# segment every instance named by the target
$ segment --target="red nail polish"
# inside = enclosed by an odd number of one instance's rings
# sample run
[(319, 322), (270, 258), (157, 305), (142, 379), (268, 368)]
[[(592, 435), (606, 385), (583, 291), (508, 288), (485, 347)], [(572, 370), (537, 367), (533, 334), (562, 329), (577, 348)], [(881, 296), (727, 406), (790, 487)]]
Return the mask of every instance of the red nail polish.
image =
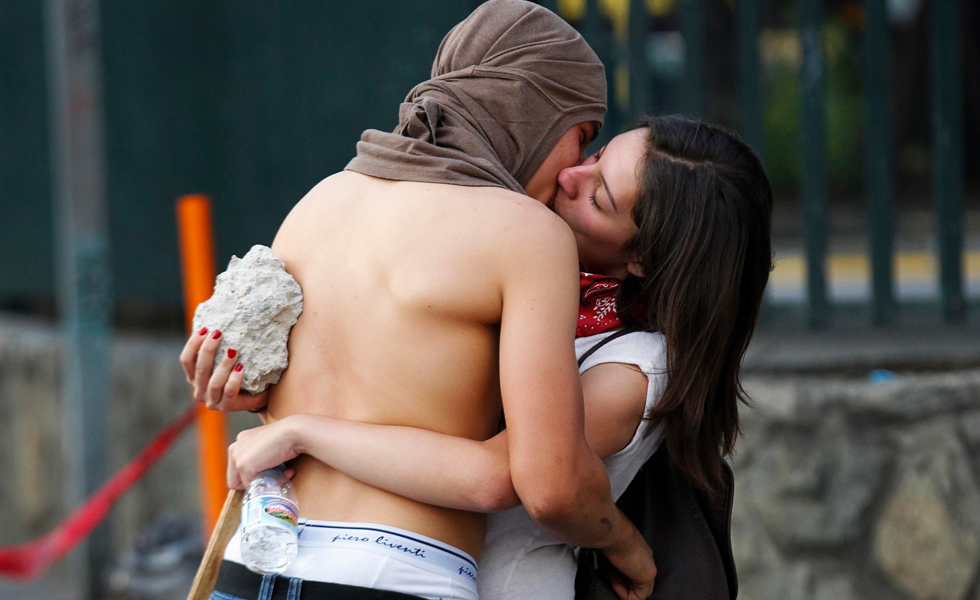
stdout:
[(207, 327), (203, 327), (198, 331), (198, 335), (204, 336), (208, 331), (208, 329)]
[(227, 352), (228, 356), (228, 357), (233, 359), (237, 355), (237, 351), (235, 349), (229, 348)]
[(211, 337), (214, 339), (219, 339), (221, 336), (222, 335), (220, 330), (215, 330)]
[(238, 372), (242, 371), (244, 365), (241, 363), (240, 363), (236, 365), (234, 369), (237, 373)]

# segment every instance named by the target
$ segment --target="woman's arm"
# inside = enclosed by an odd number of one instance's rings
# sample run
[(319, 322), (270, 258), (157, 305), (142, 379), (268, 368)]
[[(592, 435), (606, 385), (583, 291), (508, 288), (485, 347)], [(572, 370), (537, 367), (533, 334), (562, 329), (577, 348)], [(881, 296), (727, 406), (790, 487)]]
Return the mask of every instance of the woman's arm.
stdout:
[(411, 427), (371, 424), (316, 415), (297, 414), (254, 429), (242, 431), (229, 449), (228, 487), (240, 489), (260, 471), (292, 459), (301, 454), (307, 454), (369, 485), (424, 503), (474, 512), (494, 512), (511, 508), (521, 504), (510, 478), (507, 436), (505, 431), (486, 441), (478, 441)]
[[(498, 512), (521, 504), (510, 477), (507, 435), (506, 430), (487, 441), (477, 441), (410, 427), (378, 425), (312, 415), (293, 415), (275, 423), (243, 432), (229, 450), (229, 486), (239, 488), (261, 470), (289, 460), (300, 454), (307, 454), (367, 484), (427, 504), (477, 512)], [(582, 376), (586, 419), (586, 437), (591, 449), (601, 458), (621, 450), (632, 439), (644, 412), (647, 377), (632, 365), (610, 363), (593, 367)]]

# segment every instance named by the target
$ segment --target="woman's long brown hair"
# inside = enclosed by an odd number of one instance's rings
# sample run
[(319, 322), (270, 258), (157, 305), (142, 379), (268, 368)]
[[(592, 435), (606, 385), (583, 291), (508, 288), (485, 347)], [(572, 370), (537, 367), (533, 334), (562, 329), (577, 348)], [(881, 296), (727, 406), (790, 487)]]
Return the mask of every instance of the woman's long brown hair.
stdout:
[(738, 433), (738, 404), (748, 402), (739, 378), (740, 365), (755, 326), (772, 263), (771, 230), (772, 190), (758, 158), (736, 135), (717, 126), (676, 117), (645, 117), (638, 126), (650, 130), (645, 158), (639, 174), (641, 186), (632, 217), (640, 230), (627, 247), (637, 256), (645, 276), (625, 279), (619, 298), (620, 312), (626, 319), (665, 336), (667, 353), (667, 384), (662, 397), (646, 418), (663, 425), (668, 454), (683, 474), (700, 489), (716, 491), (722, 480), (721, 458), (732, 452)]

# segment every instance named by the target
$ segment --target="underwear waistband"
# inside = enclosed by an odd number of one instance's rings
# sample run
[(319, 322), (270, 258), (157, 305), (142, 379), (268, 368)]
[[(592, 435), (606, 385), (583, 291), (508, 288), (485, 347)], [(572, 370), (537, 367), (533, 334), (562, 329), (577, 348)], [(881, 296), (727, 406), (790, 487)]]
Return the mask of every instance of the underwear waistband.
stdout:
[(435, 568), (471, 584), (477, 580), (477, 566), (475, 560), (467, 553), (450, 545), (420, 534), (385, 525), (300, 519), (299, 548), (349, 548), (381, 554), (407, 562)]

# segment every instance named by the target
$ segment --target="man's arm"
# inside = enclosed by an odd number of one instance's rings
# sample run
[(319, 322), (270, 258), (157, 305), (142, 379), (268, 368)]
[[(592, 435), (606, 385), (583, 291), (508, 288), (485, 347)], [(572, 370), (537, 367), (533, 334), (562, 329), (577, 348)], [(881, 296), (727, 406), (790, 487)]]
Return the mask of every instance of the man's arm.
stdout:
[(501, 246), (501, 281), (503, 304), (500, 339), (500, 379), (504, 411), (507, 419), (511, 474), (515, 490), (532, 517), (546, 532), (569, 544), (605, 549), (627, 546), (633, 538), (635, 529), (616, 508), (611, 498), (608, 476), (599, 458), (590, 450), (586, 442), (582, 390), (574, 353), (574, 333), (578, 314), (579, 280), (575, 239), (566, 224), (555, 217), (535, 214), (524, 220), (525, 227), (509, 228)]
[(503, 309), (500, 338), (500, 380), (504, 411), (508, 423), (511, 475), (514, 487), (528, 513), (542, 529), (567, 544), (602, 549), (610, 561), (634, 583), (630, 598), (647, 598), (651, 592), (656, 571), (651, 552), (639, 532), (613, 503), (607, 474), (599, 458), (589, 449), (585, 435), (582, 392), (574, 352), (574, 334), (578, 315), (579, 289), (578, 261), (574, 237), (565, 223), (554, 217), (545, 223), (529, 218), (523, 221), (531, 230), (516, 226), (504, 232), (501, 256)]

